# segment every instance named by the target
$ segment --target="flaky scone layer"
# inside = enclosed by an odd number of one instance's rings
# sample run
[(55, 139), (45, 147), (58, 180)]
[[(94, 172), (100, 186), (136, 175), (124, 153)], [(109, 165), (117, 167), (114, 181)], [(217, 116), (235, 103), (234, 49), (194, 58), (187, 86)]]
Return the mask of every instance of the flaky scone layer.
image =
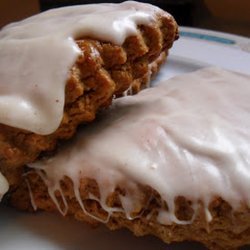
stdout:
[(200, 242), (212, 250), (233, 250), (250, 243), (249, 235), (250, 231), (250, 209), (243, 205), (238, 211), (233, 211), (231, 206), (219, 197), (215, 197), (209, 206), (209, 210), (212, 216), (212, 221), (208, 222), (206, 216), (203, 204), (201, 204), (194, 217), (194, 212), (191, 201), (184, 197), (176, 197), (175, 202), (175, 217), (184, 223), (177, 223), (173, 223), (169, 225), (161, 224), (158, 219), (158, 209), (168, 211), (168, 205), (163, 201), (158, 193), (150, 187), (144, 186), (138, 184), (138, 191), (136, 203), (132, 212), (129, 216), (124, 213), (120, 197), (126, 195), (125, 191), (126, 187), (120, 186), (116, 188), (114, 192), (109, 195), (105, 203), (110, 209), (115, 208), (110, 214), (101, 207), (99, 200), (101, 199), (99, 189), (95, 180), (83, 177), (80, 181), (79, 190), (83, 208), (76, 197), (74, 187), (72, 181), (66, 177), (61, 181), (60, 186), (62, 193), (58, 190), (55, 194), (56, 202), (52, 200), (48, 192), (48, 188), (40, 176), (34, 171), (30, 171), (23, 179), (21, 186), (12, 194), (11, 201), (14, 206), (20, 209), (28, 211), (41, 210), (56, 212), (60, 211), (65, 215), (74, 217), (78, 220), (89, 223), (95, 226), (103, 222), (106, 226), (112, 230), (123, 228), (127, 228), (133, 232), (136, 236), (141, 236), (150, 234), (160, 238), (167, 243), (185, 241), (195, 241)]
[(65, 91), (65, 104), (63, 118), (59, 128), (53, 133), (45, 136), (0, 124), (0, 170), (7, 178), (11, 186), (18, 183), (22, 170), (22, 166), (35, 160), (43, 152), (52, 151), (60, 140), (69, 139), (74, 134), (77, 127), (80, 123), (84, 123), (94, 121), (97, 111), (110, 105), (113, 97), (120, 96), (126, 91), (126, 93), (135, 93), (147, 86), (152, 74), (158, 71), (159, 67), (172, 44), (178, 37), (178, 30), (177, 25), (173, 18), (169, 15), (159, 15), (156, 21), (149, 26), (138, 26), (138, 35), (127, 38), (122, 46), (89, 38), (82, 38), (76, 39), (77, 44), (83, 53), (71, 68)]

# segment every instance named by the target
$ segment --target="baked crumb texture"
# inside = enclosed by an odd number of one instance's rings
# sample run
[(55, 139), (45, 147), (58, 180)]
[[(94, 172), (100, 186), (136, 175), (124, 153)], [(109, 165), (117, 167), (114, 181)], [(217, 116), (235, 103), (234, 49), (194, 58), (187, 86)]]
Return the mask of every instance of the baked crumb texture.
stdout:
[(82, 123), (90, 122), (94, 120), (98, 110), (108, 107), (111, 103), (114, 97), (118, 97), (124, 94), (134, 94), (148, 85), (151, 76), (158, 71), (160, 66), (172, 45), (174, 41), (178, 38), (178, 28), (174, 19), (169, 15), (162, 14), (157, 17), (156, 21), (149, 26), (138, 26), (138, 34), (127, 38), (122, 46), (89, 38), (82, 38), (76, 39), (77, 44), (83, 52), (71, 69), (67, 82), (65, 92), (65, 104), (63, 118), (59, 127), (54, 133), (44, 136), (19, 129), (0, 124), (0, 170), (10, 183), (11, 186), (15, 186), (19, 180), (25, 164), (32, 162), (43, 152), (52, 151), (60, 140), (68, 139), (73, 136), (78, 125)]
[[(48, 193), (48, 187), (36, 172), (30, 171), (23, 179), (21, 186), (12, 194), (11, 201), (12, 205), (22, 210), (31, 211), (35, 209), (53, 212), (58, 212), (57, 201), (62, 212), (67, 216), (75, 217), (75, 219), (97, 226), (101, 223), (99, 220), (104, 221), (105, 225), (112, 230), (123, 228), (127, 228), (133, 232), (136, 236), (141, 236), (150, 234), (160, 238), (167, 243), (185, 241), (195, 241), (200, 242), (212, 250), (233, 250), (250, 243), (250, 209), (243, 205), (238, 211), (234, 211), (230, 205), (217, 196), (209, 205), (209, 210), (212, 216), (212, 220), (209, 223), (206, 218), (205, 210), (203, 204), (199, 204), (200, 206), (196, 212), (195, 218), (193, 222), (185, 225), (185, 221), (189, 222), (195, 213), (192, 207), (192, 202), (184, 197), (176, 197), (175, 204), (175, 214), (178, 219), (184, 222), (184, 224), (179, 224), (163, 225), (158, 222), (157, 217), (157, 212), (159, 209), (168, 210), (168, 205), (164, 202), (156, 191), (149, 187), (138, 185), (139, 195), (133, 211), (130, 215), (131, 220), (122, 212), (112, 212), (109, 218), (107, 212), (103, 210), (99, 202), (89, 197), (96, 197), (100, 200), (100, 193), (96, 181), (92, 179), (82, 178), (79, 186), (80, 196), (84, 207), (84, 211), (75, 195), (75, 191), (72, 181), (66, 177), (60, 182), (60, 188), (62, 193), (56, 190), (55, 195), (57, 202), (53, 202)], [(120, 197), (126, 195), (124, 186), (118, 186), (108, 197), (105, 204), (109, 207), (122, 208)], [(54, 185), (52, 182), (47, 185)]]

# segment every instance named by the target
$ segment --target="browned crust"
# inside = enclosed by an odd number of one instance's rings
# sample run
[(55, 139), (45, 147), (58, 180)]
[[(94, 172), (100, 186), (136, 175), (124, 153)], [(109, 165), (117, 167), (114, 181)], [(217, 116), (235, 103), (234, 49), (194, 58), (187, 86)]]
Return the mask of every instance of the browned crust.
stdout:
[(65, 105), (63, 118), (59, 128), (53, 133), (49, 135), (43, 136), (19, 129), (0, 124), (0, 170), (7, 178), (11, 185), (16, 184), (22, 171), (22, 166), (35, 160), (41, 153), (53, 150), (58, 142), (61, 140), (69, 139), (74, 134), (77, 127), (80, 123), (85, 123), (94, 120), (97, 112), (101, 109), (109, 106), (114, 96), (119, 96), (130, 87), (135, 94), (142, 88), (146, 86), (149, 79), (149, 65), (153, 62), (155, 62), (157, 72), (160, 64), (156, 62), (160, 54), (167, 53), (174, 41), (178, 36), (177, 24), (171, 16), (162, 14), (157, 19), (151, 26), (138, 26), (139, 32), (137, 36), (128, 37), (122, 46), (115, 45), (110, 43), (87, 38), (75, 40), (83, 53), (71, 69), (65, 91)]
[[(125, 227), (132, 231), (136, 236), (141, 236), (149, 234), (154, 235), (159, 238), (168, 243), (173, 242), (186, 241), (184, 240), (201, 242), (210, 249), (219, 250), (232, 250), (244, 245), (250, 244), (250, 209), (243, 205), (238, 211), (233, 211), (230, 205), (220, 198), (216, 198), (210, 203), (209, 210), (213, 218), (211, 222), (207, 223), (203, 205), (201, 202), (195, 218), (192, 224), (182, 225), (173, 223), (172, 225), (161, 225), (157, 220), (157, 210), (160, 208), (167, 211), (168, 207), (157, 192), (149, 187), (138, 185), (139, 194), (135, 208), (132, 214), (136, 218), (132, 220), (127, 219), (123, 212), (119, 212), (113, 213), (106, 226), (113, 230)], [(23, 180), (22, 184), (16, 192), (12, 194), (11, 200), (12, 204), (20, 209), (31, 211), (33, 210), (31, 203), (29, 191), (27, 187), (27, 179), (31, 189), (34, 201), (38, 209), (54, 212), (58, 212), (56, 206), (50, 198), (47, 187), (41, 179), (39, 175), (34, 172), (30, 172)], [(93, 194), (96, 198), (100, 196), (99, 190), (96, 182), (92, 179), (81, 179), (80, 189), (80, 194), (86, 210), (93, 215), (104, 220), (107, 218), (107, 214), (96, 201), (89, 199), (89, 193)], [(89, 223), (95, 226), (99, 224), (99, 222), (85, 214), (79, 204), (75, 197), (72, 181), (65, 177), (61, 182), (61, 188), (68, 204), (67, 216), (72, 216), (81, 221)], [(177, 197), (175, 201), (175, 214), (178, 219), (183, 221), (187, 221), (191, 219), (194, 213), (191, 201), (183, 197)], [(122, 207), (119, 196), (125, 194), (126, 187), (120, 186), (107, 198), (106, 204), (111, 207)], [(56, 196), (62, 209), (64, 207), (60, 193), (56, 191)]]

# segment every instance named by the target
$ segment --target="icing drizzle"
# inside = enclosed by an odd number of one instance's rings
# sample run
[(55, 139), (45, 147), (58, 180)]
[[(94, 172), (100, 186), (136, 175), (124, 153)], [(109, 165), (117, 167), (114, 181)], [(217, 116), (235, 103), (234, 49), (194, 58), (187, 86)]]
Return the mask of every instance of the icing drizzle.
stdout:
[[(250, 95), (250, 80), (249, 76), (239, 74), (214, 68), (207, 68), (196, 72), (173, 78), (153, 88), (145, 90), (135, 96), (128, 96), (115, 100), (113, 106), (101, 116), (100, 120), (83, 128), (76, 137), (57, 154), (52, 158), (31, 164), (30, 167), (39, 172), (43, 170), (46, 174), (45, 182), (50, 193), (55, 187), (59, 189), (58, 184), (66, 175), (74, 182), (76, 196), (84, 211), (84, 207), (80, 199), (78, 185), (80, 179), (85, 177), (95, 179), (100, 189), (100, 204), (109, 215), (114, 211), (105, 204), (106, 199), (122, 182), (127, 194), (121, 200), (124, 211), (128, 219), (133, 219), (131, 215), (135, 208), (138, 200), (138, 184), (153, 187), (168, 205), (168, 211), (162, 209), (158, 211), (158, 219), (160, 223), (165, 224), (177, 223), (182, 224), (192, 223), (201, 201), (203, 205), (209, 222), (212, 218), (208, 208), (211, 201), (218, 196), (228, 202), (236, 210), (244, 203), (250, 206), (250, 107), (249, 103)], [(175, 199), (179, 196), (183, 196), (192, 202), (194, 217), (188, 221), (182, 221), (175, 217)], [(47, 183), (57, 183), (52, 187)]]

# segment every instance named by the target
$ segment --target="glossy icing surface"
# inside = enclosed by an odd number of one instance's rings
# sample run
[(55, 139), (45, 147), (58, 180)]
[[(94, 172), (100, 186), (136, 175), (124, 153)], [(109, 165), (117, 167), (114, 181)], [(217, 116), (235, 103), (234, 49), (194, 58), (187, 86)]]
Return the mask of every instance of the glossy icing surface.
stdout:
[[(250, 89), (250, 77), (215, 68), (208, 68), (170, 79), (156, 87), (145, 90), (135, 96), (124, 97), (116, 100), (111, 108), (103, 114), (100, 120), (82, 129), (78, 135), (53, 158), (29, 165), (43, 177), (52, 198), (58, 206), (54, 193), (56, 189), (60, 189), (59, 181), (66, 175), (72, 179), (74, 184), (76, 197), (81, 205), (78, 187), (80, 178), (86, 177), (93, 178), (97, 181), (101, 191), (101, 198), (99, 202), (106, 211), (112, 214), (113, 210), (105, 205), (105, 201), (108, 195), (113, 192), (116, 186), (123, 183), (128, 193), (121, 199), (124, 211), (129, 219), (137, 200), (137, 184), (150, 186), (158, 192), (168, 205), (170, 211), (159, 211), (159, 222), (163, 224), (179, 223), (186, 224), (192, 221), (181, 221), (176, 218), (174, 213), (175, 209), (174, 200), (177, 196), (184, 196), (192, 201), (193, 208), (196, 209), (200, 200), (204, 204), (208, 220), (212, 219), (208, 209), (209, 204), (216, 195), (229, 202), (235, 210), (243, 203), (250, 205)], [(66, 214), (67, 206), (61, 212)], [(45, 176), (40, 170), (45, 170)]]
[(69, 71), (79, 55), (82, 53), (73, 39), (84, 37), (89, 37), (111, 42), (121, 45), (127, 37), (136, 34), (137, 30), (137, 25), (144, 24), (150, 24), (155, 18), (157, 13), (163, 12), (158, 8), (148, 4), (129, 1), (119, 4), (96, 4), (68, 7), (50, 10), (16, 23), (11, 24), (3, 28), (0, 33), (0, 123), (30, 131), (35, 133), (44, 135), (52, 133), (57, 129), (60, 124), (63, 115), (65, 87)]

